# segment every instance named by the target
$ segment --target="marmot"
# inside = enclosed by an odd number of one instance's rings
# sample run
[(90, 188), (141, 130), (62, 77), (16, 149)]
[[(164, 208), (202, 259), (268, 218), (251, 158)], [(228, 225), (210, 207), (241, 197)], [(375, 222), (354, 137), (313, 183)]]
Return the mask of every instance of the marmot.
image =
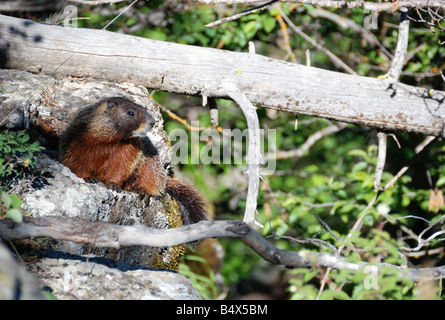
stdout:
[(141, 106), (124, 97), (106, 98), (79, 111), (67, 127), (60, 139), (60, 160), (78, 176), (85, 179), (98, 180), (109, 186), (114, 185), (124, 190), (143, 193), (152, 196), (160, 196), (167, 193), (179, 203), (181, 209), (183, 225), (195, 223), (207, 219), (204, 199), (194, 188), (178, 179), (167, 176), (161, 163), (156, 149), (145, 133), (151, 130), (155, 122), (154, 118)]

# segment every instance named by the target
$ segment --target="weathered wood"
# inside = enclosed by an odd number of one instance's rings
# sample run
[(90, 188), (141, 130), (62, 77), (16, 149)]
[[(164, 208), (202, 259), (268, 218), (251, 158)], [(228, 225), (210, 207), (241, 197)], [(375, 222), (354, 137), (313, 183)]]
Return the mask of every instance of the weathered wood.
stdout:
[[(23, 223), (17, 224), (8, 219), (0, 220), (0, 231), (3, 237), (11, 240), (32, 237), (46, 237), (88, 243), (95, 246), (114, 247), (137, 245), (161, 246), (169, 246), (204, 239), (209, 237), (224, 238), (236, 238), (242, 241), (264, 259), (270, 263), (298, 268), (316, 266), (328, 267), (342, 270), (346, 269), (356, 272), (370, 265), (364, 262), (352, 263), (340, 256), (331, 254), (306, 251), (292, 251), (279, 249), (242, 221), (236, 220), (202, 221), (198, 223), (182, 227), (164, 230), (153, 229), (142, 226), (127, 226), (115, 225), (103, 222), (75, 221), (54, 217), (32, 218), (25, 217)], [(444, 266), (433, 268), (408, 269), (388, 264), (382, 264), (381, 267), (393, 268), (399, 271), (399, 275), (416, 281), (425, 281), (445, 278), (445, 270)], [(380, 266), (372, 265), (376, 270)]]
[(47, 0), (45, 1), (0, 1), (0, 11), (4, 12), (23, 11), (28, 11), (35, 12), (47, 10), (58, 10), (62, 9), (65, 4), (64, 2), (57, 0)]
[(98, 30), (67, 28), (0, 15), (0, 68), (12, 68), (53, 75), (88, 77), (115, 82), (131, 82), (158, 90), (211, 97), (228, 97), (226, 86), (221, 84), (230, 82), (239, 88), (253, 104), (299, 114), (304, 114), (387, 130), (398, 130), (445, 137), (445, 91), (434, 91), (428, 93), (427, 89), (392, 83), (384, 80), (344, 74), (285, 62), (257, 55), (169, 43)]
[(64, 240), (93, 245), (96, 247), (108, 247), (117, 248), (138, 245), (156, 247), (165, 247), (177, 245), (205, 239), (211, 237), (229, 237), (233, 238), (244, 237), (250, 230), (247, 225), (238, 220), (230, 221), (203, 221), (196, 224), (178, 228), (175, 228), (175, 232), (169, 232), (173, 229), (159, 229), (151, 228), (141, 225), (126, 226), (102, 222), (94, 222), (83, 220), (77, 220), (75, 221), (58, 217), (45, 216), (47, 217), (32, 218), (24, 217), (23, 223), (16, 224), (11, 219), (6, 219), (0, 220), (0, 231), (3, 237), (10, 240), (15, 240), (29, 238), (49, 237), (55, 239)]

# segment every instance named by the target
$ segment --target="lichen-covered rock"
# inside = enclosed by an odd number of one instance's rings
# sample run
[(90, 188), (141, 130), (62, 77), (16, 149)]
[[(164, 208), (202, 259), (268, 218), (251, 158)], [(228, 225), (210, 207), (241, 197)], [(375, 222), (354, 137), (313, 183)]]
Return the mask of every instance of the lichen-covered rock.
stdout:
[(60, 300), (71, 299), (105, 299), (120, 300), (124, 299), (149, 300), (157, 299), (168, 300), (176, 299), (187, 300), (196, 300), (201, 298), (189, 280), (176, 272), (155, 270), (127, 263), (102, 258), (83, 256), (75, 256), (53, 251), (42, 251), (40, 258), (29, 267), (38, 275), (42, 283), (50, 294)]

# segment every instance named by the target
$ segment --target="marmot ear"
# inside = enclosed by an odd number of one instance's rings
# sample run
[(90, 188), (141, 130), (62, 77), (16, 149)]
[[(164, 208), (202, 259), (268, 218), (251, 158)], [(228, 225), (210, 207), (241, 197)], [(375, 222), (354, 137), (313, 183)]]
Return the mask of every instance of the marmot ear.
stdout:
[(118, 102), (113, 100), (109, 101), (108, 102), (108, 110), (111, 110), (119, 106)]
[(103, 101), (99, 102), (96, 108), (102, 112), (106, 111), (108, 107), (108, 102), (106, 101)]

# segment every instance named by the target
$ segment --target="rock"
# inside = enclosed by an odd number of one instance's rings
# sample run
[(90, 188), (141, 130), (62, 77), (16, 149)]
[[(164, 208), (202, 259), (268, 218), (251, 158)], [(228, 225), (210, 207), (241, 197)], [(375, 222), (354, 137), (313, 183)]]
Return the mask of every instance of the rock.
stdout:
[(17, 299), (26, 300), (43, 299), (44, 297), (40, 289), (38, 281), (22, 266), (18, 265), (16, 261), (12, 256), (6, 246), (5, 246), (0, 239), (0, 300), (6, 300)]
[(77, 256), (55, 251), (41, 251), (39, 257), (38, 262), (34, 262), (30, 268), (39, 278), (41, 282), (53, 296), (60, 300), (73, 299), (84, 300), (89, 299), (100, 300), (104, 299), (119, 300), (129, 299), (134, 300), (196, 300), (201, 298), (189, 279), (173, 271), (156, 270), (123, 262), (92, 256)]

